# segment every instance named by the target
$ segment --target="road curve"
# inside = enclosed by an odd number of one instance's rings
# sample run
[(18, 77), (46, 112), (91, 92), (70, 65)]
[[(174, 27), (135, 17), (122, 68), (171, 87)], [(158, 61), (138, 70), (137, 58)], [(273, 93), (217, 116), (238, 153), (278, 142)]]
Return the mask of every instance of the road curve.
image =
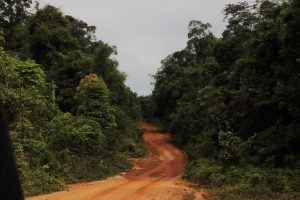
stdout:
[[(183, 152), (176, 148), (168, 142), (169, 136), (168, 134), (157, 133), (157, 128), (149, 124), (142, 124), (141, 127), (146, 130), (143, 136), (146, 152), (145, 158), (139, 160), (130, 171), (104, 180), (87, 183), (77, 184), (69, 186), (67, 191), (59, 192), (27, 198), (26, 200), (181, 200), (183, 194), (193, 189), (188, 188), (186, 183), (181, 179), (183, 172), (186, 158)], [(197, 194), (197, 199), (202, 199), (201, 194)]]

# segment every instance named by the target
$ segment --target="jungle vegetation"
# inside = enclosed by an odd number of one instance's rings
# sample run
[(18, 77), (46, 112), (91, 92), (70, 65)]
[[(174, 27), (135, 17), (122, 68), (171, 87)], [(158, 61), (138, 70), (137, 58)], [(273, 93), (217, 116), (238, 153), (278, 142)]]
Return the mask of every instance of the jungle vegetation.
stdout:
[(26, 196), (49, 192), (63, 189), (65, 184), (100, 179), (130, 168), (128, 157), (134, 157), (143, 155), (141, 132), (137, 127), (137, 121), (141, 120), (141, 112), (136, 92), (132, 92), (124, 83), (127, 75), (118, 70), (118, 63), (113, 57), (117, 52), (116, 48), (96, 38), (95, 33), (96, 28), (82, 21), (71, 16), (65, 15), (57, 8), (50, 5), (41, 8), (30, 0), (1, 0), (0, 8), (0, 98), (4, 105), (24, 192)]
[(5, 107), (18, 166), (24, 191), (27, 196), (64, 189), (65, 184), (107, 177), (130, 168), (127, 158), (143, 155), (141, 132), (136, 126), (136, 122), (143, 119), (154, 122), (158, 119), (173, 136), (173, 142), (184, 150), (189, 158), (185, 171), (184, 178), (208, 187), (215, 199), (255, 199), (259, 200), (272, 199), (300, 199), (300, 193), (300, 25), (300, 2), (296, 0), (260, 0), (227, 5), (224, 10), (224, 18), (228, 24), (221, 37), (217, 37), (212, 33), (210, 24), (195, 20), (191, 21), (188, 27), (188, 40), (186, 48), (175, 52), (163, 60), (161, 67), (154, 76), (155, 83), (152, 96), (139, 97), (124, 84), (126, 75), (118, 70), (118, 63), (113, 56), (118, 53), (116, 48), (96, 38), (95, 34), (96, 28), (83, 21), (62, 13), (59, 9), (49, 5), (41, 8), (30, 0), (1, 0), (0, 6), (0, 98)]
[(227, 26), (221, 37), (216, 37), (210, 30), (210, 24), (195, 20), (191, 21), (188, 27), (188, 40), (186, 48), (175, 52), (163, 60), (161, 67), (154, 76), (155, 86), (152, 95), (147, 98), (152, 99), (154, 106), (153, 112), (164, 124), (166, 129), (173, 134), (173, 142), (187, 152), (189, 159), (185, 172), (185, 178), (209, 187), (215, 199), (300, 199), (300, 192), (300, 96), (300, 2), (296, 0), (279, 1), (265, 0), (250, 2), (242, 2), (235, 4), (228, 4), (223, 11)]

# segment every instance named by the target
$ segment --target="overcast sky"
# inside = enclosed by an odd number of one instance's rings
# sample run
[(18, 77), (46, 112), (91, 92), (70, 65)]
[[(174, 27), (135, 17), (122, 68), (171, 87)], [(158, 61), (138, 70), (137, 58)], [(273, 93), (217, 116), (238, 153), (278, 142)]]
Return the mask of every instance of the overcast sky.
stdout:
[(151, 93), (153, 87), (150, 83), (153, 81), (150, 75), (154, 74), (160, 66), (160, 61), (175, 51), (183, 49), (186, 45), (188, 28), (188, 23), (192, 20), (199, 20), (205, 23), (209, 23), (213, 26), (212, 30), (215, 35), (220, 36), (225, 27), (222, 11), (225, 5), (229, 3), (234, 3), (241, 0), (40, 0), (40, 5), (50, 4), (60, 8), (63, 13), (73, 16), (97, 27), (96, 34), (97, 38), (117, 47), (118, 51), (117, 59), (119, 63), (119, 69), (128, 75), (126, 83), (132, 90), (140, 95), (146, 95)]

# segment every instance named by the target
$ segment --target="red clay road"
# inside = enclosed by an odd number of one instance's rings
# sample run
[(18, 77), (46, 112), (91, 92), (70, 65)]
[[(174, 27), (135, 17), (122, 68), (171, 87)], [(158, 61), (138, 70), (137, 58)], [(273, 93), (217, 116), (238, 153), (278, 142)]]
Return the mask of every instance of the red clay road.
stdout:
[[(157, 128), (149, 124), (142, 124), (141, 127), (145, 129), (144, 138), (146, 153), (145, 157), (139, 160), (131, 171), (104, 180), (87, 183), (77, 184), (68, 186), (67, 191), (59, 192), (27, 198), (27, 200), (182, 200), (182, 195), (188, 191), (192, 191), (182, 179), (183, 172), (186, 158), (183, 152), (176, 148), (168, 142), (169, 136), (168, 134), (157, 133)], [(197, 200), (202, 198), (201, 193), (196, 193)]]

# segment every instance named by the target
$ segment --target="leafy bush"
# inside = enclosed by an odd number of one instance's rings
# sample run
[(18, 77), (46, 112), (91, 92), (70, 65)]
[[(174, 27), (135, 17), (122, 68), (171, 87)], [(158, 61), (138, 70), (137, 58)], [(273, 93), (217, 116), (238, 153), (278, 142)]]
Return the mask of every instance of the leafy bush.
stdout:
[(222, 159), (227, 163), (237, 163), (239, 160), (240, 151), (241, 139), (236, 135), (231, 132), (227, 131), (228, 132), (221, 131), (219, 134), (219, 142), (221, 149), (220, 153), (221, 155), (221, 159)]
[(93, 120), (97, 122), (101, 125), (102, 129), (107, 129), (116, 127), (116, 125), (113, 107), (109, 103), (109, 91), (107, 87), (102, 78), (94, 74), (90, 74), (82, 79), (79, 84), (79, 85), (76, 89), (76, 94), (75, 98), (78, 103), (77, 114), (82, 116)]
[(92, 181), (102, 179), (129, 169), (131, 166), (127, 159), (127, 155), (121, 155), (115, 152), (110, 152), (105, 155), (101, 155), (97, 156), (97, 155), (92, 156), (84, 155), (79, 156), (71, 154), (67, 151), (57, 152), (57, 157), (60, 161), (60, 163), (52, 174), (56, 174), (57, 176), (62, 177), (66, 183), (75, 183), (85, 181)]
[(68, 149), (71, 153), (79, 155), (94, 155), (101, 154), (105, 146), (105, 136), (102, 132), (101, 126), (96, 122), (92, 120), (80, 117), (74, 117), (69, 113), (65, 113), (54, 117), (48, 125), (46, 130), (43, 134), (51, 150), (57, 152), (62, 151)]
[[(9, 55), (0, 48), (0, 98), (5, 104), (9, 121), (9, 126), (24, 192), (27, 196), (56, 191), (63, 189), (65, 183), (94, 180), (112, 175), (128, 169), (131, 166), (127, 159), (129, 155), (134, 156), (142, 155), (142, 148), (141, 133), (132, 119), (120, 108), (117, 113), (109, 102), (109, 92), (103, 80), (96, 75), (91, 75), (82, 80), (77, 89), (78, 117), (68, 113), (63, 113), (58, 109), (54, 93), (55, 85), (47, 82), (45, 74), (41, 67), (32, 61), (22, 61)], [(115, 113), (117, 116), (118, 127), (116, 127)]]
[(217, 182), (218, 175), (220, 175), (222, 171), (222, 166), (218, 165), (213, 161), (205, 159), (199, 159), (191, 161), (187, 164), (184, 176), (184, 178), (186, 178), (200, 184), (221, 184)]
[[(117, 173), (130, 167), (127, 157), (143, 155), (141, 132), (136, 126), (136, 121), (141, 118), (139, 105), (136, 94), (129, 89), (125, 84), (126, 75), (118, 70), (117, 62), (110, 56), (117, 53), (115, 48), (95, 38), (95, 27), (73, 17), (64, 15), (59, 9), (49, 5), (39, 9), (37, 3), (35, 12), (28, 11), (32, 6), (32, 1), (18, 1), (10, 2), (5, 0), (3, 5), (6, 12), (0, 14), (4, 20), (0, 21), (0, 46), (4, 46), (7, 53), (0, 47), (0, 100), (4, 103), (15, 150), (17, 162), (20, 171), (22, 184), (26, 195), (32, 195), (61, 189), (65, 183), (99, 179)], [(19, 55), (20, 59), (11, 55)], [(91, 68), (94, 73), (89, 75)]]
[(223, 163), (216, 163), (215, 161), (204, 159), (198, 159), (189, 162), (186, 167), (184, 177), (199, 184), (209, 186), (211, 191), (217, 199), (257, 199), (261, 200), (268, 199), (296, 199), (300, 197), (299, 188), (294, 187), (299, 183), (299, 171), (292, 171), (287, 169), (262, 168), (251, 166), (237, 166), (225, 167), (221, 165)]
[(183, 49), (175, 52), (162, 61), (162, 65), (155, 75), (155, 84), (152, 96), (155, 110), (155, 117), (159, 118), (173, 135), (173, 141), (187, 152), (190, 160), (186, 168), (185, 177), (194, 182), (220, 188), (216, 199), (295, 199), (299, 198), (299, 181), (300, 147), (300, 126), (299, 119), (300, 113), (299, 60), (300, 38), (298, 33), (300, 20), (300, 4), (298, 0), (280, 1), (265, 1), (247, 1), (227, 5), (224, 10), (225, 19), (229, 22), (220, 39), (216, 39), (210, 29), (210, 25), (194, 20), (190, 22), (187, 46)]
[(32, 169), (24, 170), (24, 174), (22, 182), (23, 189), (26, 196), (30, 196), (35, 195), (42, 193), (48, 193), (56, 191), (61, 190), (64, 188), (64, 182), (63, 180), (58, 178), (59, 177), (55, 177), (48, 172), (46, 172), (42, 169), (38, 168), (34, 168)]

